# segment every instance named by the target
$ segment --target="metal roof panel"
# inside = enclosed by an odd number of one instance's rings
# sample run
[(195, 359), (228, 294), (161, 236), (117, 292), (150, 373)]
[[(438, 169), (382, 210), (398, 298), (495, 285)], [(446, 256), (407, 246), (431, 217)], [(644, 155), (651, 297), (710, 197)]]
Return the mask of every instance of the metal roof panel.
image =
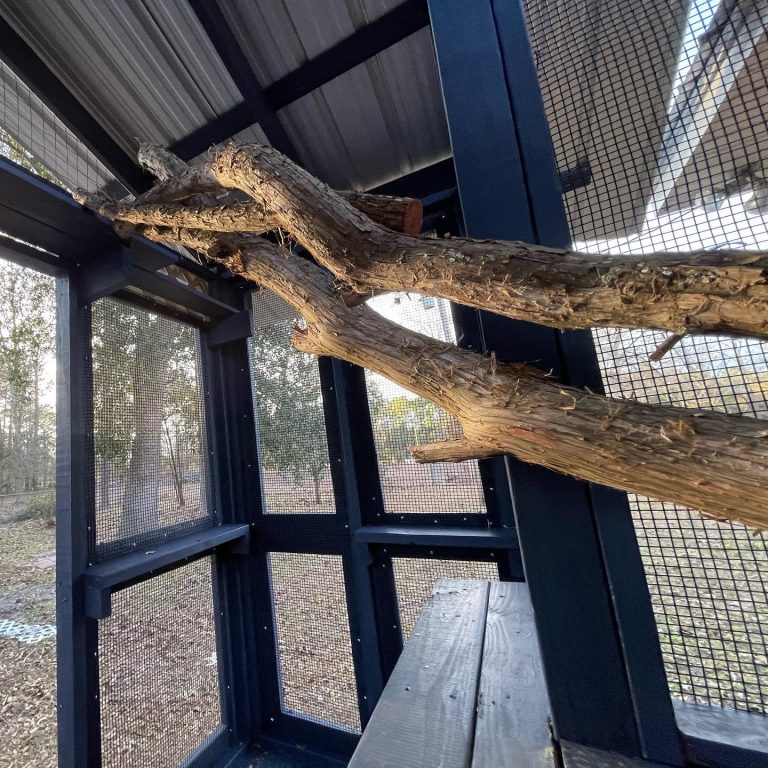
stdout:
[(82, 103), (123, 147), (130, 151), (135, 149), (137, 139), (168, 142), (187, 134), (193, 129), (239, 102), (240, 95), (186, 0), (127, 0), (123, 2), (95, 0), (0, 0), (0, 11)]

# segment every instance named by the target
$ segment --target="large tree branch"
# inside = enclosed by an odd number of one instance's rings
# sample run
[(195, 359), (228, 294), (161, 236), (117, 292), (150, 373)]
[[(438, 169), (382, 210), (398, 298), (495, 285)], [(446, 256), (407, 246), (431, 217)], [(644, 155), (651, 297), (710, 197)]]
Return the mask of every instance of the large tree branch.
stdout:
[(377, 225), (337, 194), (272, 148), (255, 145), (232, 145), (215, 152), (204, 169), (223, 186), (243, 190), (263, 209), (265, 218), (297, 240), (321, 263), (360, 294), (408, 289), (512, 317), (561, 328), (582, 328), (604, 326), (660, 328), (672, 331), (711, 331), (768, 336), (768, 260), (763, 253), (735, 252), (660, 253), (649, 256), (598, 256), (507, 241), (478, 241), (465, 238), (439, 239), (400, 235)]
[(274, 291), (306, 318), (307, 328), (294, 334), (295, 348), (312, 354), (333, 356), (361, 365), (438, 404), (459, 419), (465, 438), (455, 443), (417, 448), (414, 455), (425, 460), (453, 460), (506, 453), (587, 480), (697, 508), (714, 517), (725, 518), (761, 529), (768, 525), (768, 443), (766, 425), (756, 419), (615, 400), (556, 383), (526, 365), (496, 363), (494, 359), (412, 332), (382, 317), (365, 305), (350, 309), (341, 301), (334, 278), (315, 264), (257, 237), (168, 228), (148, 228), (146, 235), (202, 250), (210, 258), (223, 262), (232, 271)]
[[(224, 264), (233, 272), (274, 291), (306, 318), (306, 329), (294, 332), (294, 346), (301, 351), (333, 356), (368, 368), (444, 408), (458, 419), (464, 432), (463, 440), (415, 448), (414, 453), (420, 460), (453, 460), (504, 453), (587, 480), (697, 508), (712, 517), (727, 518), (762, 530), (768, 522), (768, 485), (764, 482), (768, 461), (768, 430), (757, 419), (618, 401), (559, 384), (523, 364), (498, 364), (496, 360), (413, 332), (387, 320), (365, 305), (349, 308), (342, 299), (338, 281), (321, 266), (252, 234), (231, 234), (179, 227), (143, 226), (146, 236), (191, 247)], [(312, 223), (323, 218), (313, 252), (319, 261), (331, 261), (338, 277), (339, 263), (354, 267), (349, 251), (393, 263), (415, 258), (409, 249), (396, 253), (394, 259), (376, 249), (402, 241), (383, 238), (383, 230), (317, 182), (320, 192), (313, 215), (302, 219), (292, 208), (291, 192), (274, 180), (246, 179), (253, 156), (252, 149), (219, 154), (206, 171), (182, 171), (186, 179), (214, 177), (217, 184), (236, 185), (253, 197), (259, 188), (273, 189), (255, 198), (269, 216), (304, 245), (312, 241)], [(464, 242), (481, 249), (485, 260), (492, 264), (500, 248), (521, 249), (528, 255), (504, 263), (513, 273), (531, 262), (529, 277), (535, 286), (541, 263), (558, 275), (562, 272), (559, 259), (579, 263), (576, 255), (509, 244)], [(329, 250), (337, 238), (342, 244), (350, 226), (367, 236), (373, 245), (367, 251), (351, 233), (349, 247), (336, 257)], [(338, 204), (346, 206), (347, 217), (336, 221)], [(588, 283), (585, 266), (580, 285)]]

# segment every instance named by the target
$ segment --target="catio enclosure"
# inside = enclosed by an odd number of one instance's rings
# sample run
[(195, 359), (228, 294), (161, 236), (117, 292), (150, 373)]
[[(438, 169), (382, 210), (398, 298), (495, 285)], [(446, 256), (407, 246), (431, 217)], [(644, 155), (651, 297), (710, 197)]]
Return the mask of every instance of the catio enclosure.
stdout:
[[(229, 139), (272, 145), (333, 188), (420, 198), (425, 236), (516, 239), (591, 253), (768, 249), (768, 60), (768, 3), (763, 0), (472, 0), (226, 0), (65, 0), (0, 0), (0, 256), (57, 277), (57, 563), (58, 759), (60, 766), (337, 766), (348, 762), (437, 578), (524, 581), (533, 606), (555, 740), (622, 754), (639, 765), (768, 766), (768, 546), (763, 534), (668, 503), (592, 485), (507, 457), (428, 465), (414, 463), (406, 447), (461, 435), (454, 417), (381, 377), (340, 360), (297, 353), (289, 342), (297, 313), (284, 301), (185, 249), (174, 250), (137, 236), (120, 240), (108, 222), (76, 204), (68, 192), (77, 187), (127, 200), (153, 183), (135, 160), (138, 139), (161, 143), (189, 162)], [(659, 357), (666, 332), (606, 328), (562, 332), (407, 292), (370, 298), (376, 312), (420, 333), (510, 361), (527, 361), (571, 384), (633, 400), (768, 417), (768, 347), (761, 341), (735, 336), (685, 335)]]

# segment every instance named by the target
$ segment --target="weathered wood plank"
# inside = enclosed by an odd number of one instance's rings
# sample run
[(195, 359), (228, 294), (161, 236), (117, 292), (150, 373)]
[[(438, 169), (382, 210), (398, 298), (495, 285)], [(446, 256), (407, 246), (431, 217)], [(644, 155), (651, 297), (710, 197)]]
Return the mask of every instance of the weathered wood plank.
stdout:
[(561, 741), (561, 746), (564, 768), (665, 768), (661, 764), (637, 758), (632, 758), (614, 753), (575, 744), (565, 741)]
[(489, 599), (477, 712), (477, 718), (472, 768), (554, 768), (554, 749), (548, 727), (549, 707), (529, 591), (525, 583), (495, 583), (490, 585)]
[(470, 765), (489, 585), (484, 581), (442, 579), (437, 583), (429, 603), (422, 612), (350, 763), (350, 768), (466, 768)]

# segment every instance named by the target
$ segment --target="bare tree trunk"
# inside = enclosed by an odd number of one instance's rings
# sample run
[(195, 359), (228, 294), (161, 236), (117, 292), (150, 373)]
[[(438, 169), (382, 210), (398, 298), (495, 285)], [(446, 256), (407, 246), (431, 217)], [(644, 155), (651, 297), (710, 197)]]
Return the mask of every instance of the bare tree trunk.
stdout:
[(163, 413), (170, 349), (153, 335), (153, 326), (140, 323), (137, 329), (137, 339), (133, 377), (135, 432), (124, 491), (119, 538), (135, 536), (160, 527), (159, 507), (160, 503), (159, 491), (162, 457), (161, 446)]

